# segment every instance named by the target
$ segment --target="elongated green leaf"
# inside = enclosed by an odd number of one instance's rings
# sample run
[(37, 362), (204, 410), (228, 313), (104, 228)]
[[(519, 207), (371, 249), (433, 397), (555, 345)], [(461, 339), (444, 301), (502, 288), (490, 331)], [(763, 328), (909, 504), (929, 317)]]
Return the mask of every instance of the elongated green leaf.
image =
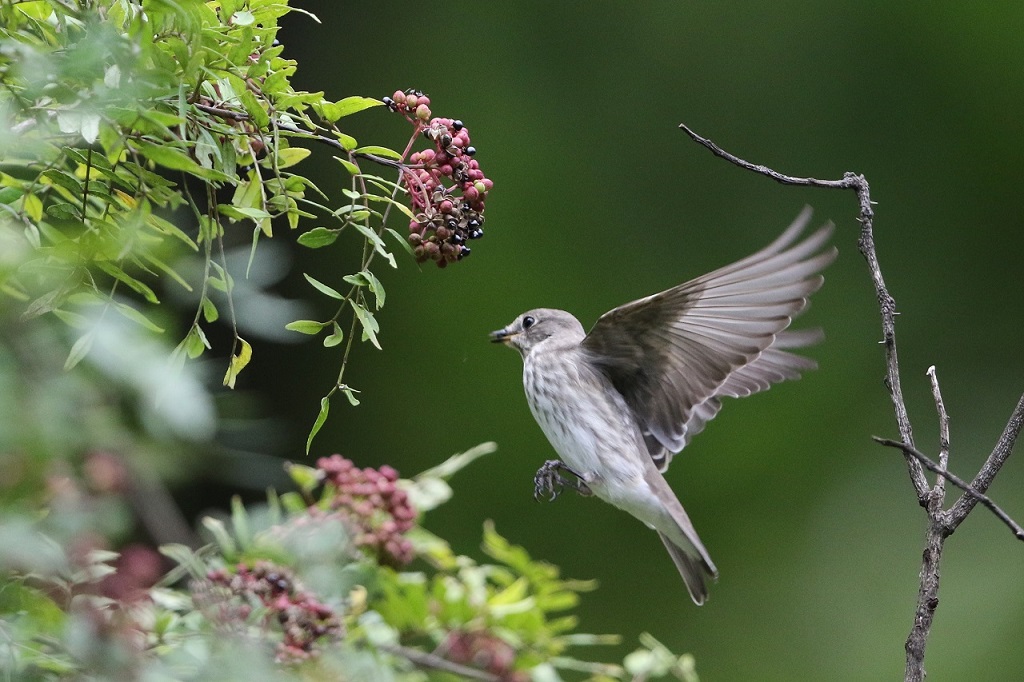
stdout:
[(107, 261), (95, 261), (96, 267), (126, 285), (133, 290), (140, 294), (150, 303), (158, 304), (159, 301), (152, 289), (147, 285), (140, 281), (132, 277), (114, 263)]
[(385, 147), (374, 145), (367, 145), (353, 150), (357, 153), (367, 154), (397, 160), (401, 160), (401, 154), (391, 149)]
[(142, 313), (129, 305), (116, 302), (114, 302), (114, 306), (117, 311), (126, 318), (152, 331), (159, 333), (163, 333), (164, 329), (151, 321)]
[(88, 332), (76, 340), (71, 349), (64, 365), (65, 372), (72, 369), (88, 354), (94, 340), (94, 333)]
[(374, 294), (376, 307), (378, 310), (383, 307), (385, 300), (385, 292), (383, 286), (375, 275), (370, 270), (364, 270), (361, 273), (367, 281), (367, 285), (370, 291)]
[(355, 96), (351, 96), (334, 103), (327, 102), (322, 105), (319, 113), (327, 120), (333, 122), (341, 118), (372, 107), (380, 106), (384, 103), (380, 100), (365, 97)]
[(303, 273), (304, 276), (309, 283), (320, 292), (328, 296), (339, 300), (343, 300), (344, 296), (334, 289), (327, 285), (319, 281), (307, 274)]
[(359, 166), (352, 162), (348, 160), (337, 157), (333, 157), (340, 162), (343, 166), (351, 175), (356, 176), (360, 174), (360, 170)]
[(323, 323), (311, 320), (297, 320), (284, 325), (287, 330), (309, 335), (315, 335), (321, 332), (326, 323)]
[(308, 456), (313, 439), (322, 427), (327, 418), (329, 411), (329, 398), (325, 396), (321, 400), (321, 405), (320, 410), (312, 428), (308, 436), (306, 446), (306, 455)]
[(364, 341), (368, 340), (378, 349), (382, 349), (376, 335), (379, 330), (379, 326), (372, 313), (367, 310), (350, 298), (350, 303), (362, 327), (363, 331), (362, 337)]

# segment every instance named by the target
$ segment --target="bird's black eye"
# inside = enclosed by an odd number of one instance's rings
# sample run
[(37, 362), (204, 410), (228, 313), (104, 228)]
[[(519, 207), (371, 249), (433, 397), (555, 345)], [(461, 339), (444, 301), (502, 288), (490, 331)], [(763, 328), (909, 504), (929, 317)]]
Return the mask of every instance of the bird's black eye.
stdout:
[(524, 330), (530, 328), (535, 324), (536, 320), (532, 316), (528, 316), (523, 319), (522, 323), (522, 327)]

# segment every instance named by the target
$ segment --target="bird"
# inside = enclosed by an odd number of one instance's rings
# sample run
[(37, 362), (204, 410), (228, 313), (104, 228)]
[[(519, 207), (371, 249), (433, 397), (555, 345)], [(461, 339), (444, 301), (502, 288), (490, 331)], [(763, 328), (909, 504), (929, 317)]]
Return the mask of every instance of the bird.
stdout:
[(834, 228), (830, 222), (801, 239), (813, 211), (808, 206), (776, 240), (753, 255), (661, 292), (614, 308), (600, 317), (588, 334), (575, 316), (563, 310), (539, 308), (526, 311), (505, 327), (490, 333), (491, 341), (517, 349), (523, 358), (523, 381), (529, 409), (560, 459), (546, 461), (535, 476), (535, 498), (548, 493), (553, 500), (564, 487), (596, 497), (630, 514), (658, 533), (695, 604), (702, 605), (708, 597), (707, 579), (718, 580), (718, 571), (682, 505), (663, 476), (673, 457), (718, 414), (724, 397), (745, 397), (817, 367), (812, 359), (790, 352), (816, 343), (824, 337), (820, 329), (788, 330), (792, 320), (807, 308), (809, 297), (823, 285), (822, 271), (838, 256), (836, 247), (826, 247)]

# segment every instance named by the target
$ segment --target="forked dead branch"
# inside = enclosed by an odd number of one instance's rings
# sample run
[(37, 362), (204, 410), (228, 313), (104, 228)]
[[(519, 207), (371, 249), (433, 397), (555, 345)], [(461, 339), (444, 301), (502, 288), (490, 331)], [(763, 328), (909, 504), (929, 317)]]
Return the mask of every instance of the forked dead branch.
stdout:
[[(886, 364), (886, 386), (890, 394), (901, 440), (875, 438), (877, 443), (899, 449), (903, 452), (919, 504), (926, 510), (928, 522), (914, 622), (905, 644), (906, 654), (905, 682), (919, 682), (925, 678), (924, 659), (927, 640), (938, 604), (939, 566), (944, 543), (979, 502), (995, 514), (1019, 539), (1024, 540), (1024, 530), (985, 494), (1011, 452), (1024, 422), (1024, 395), (1020, 398), (1004, 430), (986, 461), (970, 483), (947, 471), (950, 451), (948, 420), (934, 367), (927, 370), (940, 422), (940, 452), (937, 464), (917, 449), (913, 440), (913, 432), (902, 393), (895, 334), (896, 305), (885, 284), (874, 245), (873, 230), (874, 215), (868, 182), (863, 175), (847, 172), (839, 180), (823, 180), (785, 175), (769, 167), (748, 162), (726, 151), (712, 141), (699, 135), (684, 124), (679, 127), (695, 141), (716, 155), (740, 167), (771, 178), (783, 184), (855, 191), (858, 197), (860, 230), (858, 246), (868, 265), (880, 309)], [(944, 508), (946, 480), (963, 491), (955, 503)], [(937, 474), (936, 485), (930, 486), (925, 475), (925, 468)]]

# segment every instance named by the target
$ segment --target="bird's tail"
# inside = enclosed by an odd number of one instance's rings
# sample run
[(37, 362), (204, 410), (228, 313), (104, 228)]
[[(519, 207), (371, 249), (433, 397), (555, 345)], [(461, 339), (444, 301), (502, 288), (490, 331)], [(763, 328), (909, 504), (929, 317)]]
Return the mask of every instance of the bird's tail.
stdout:
[(717, 570), (708, 558), (697, 555), (692, 555), (672, 542), (665, 534), (658, 532), (659, 536), (680, 573), (690, 595), (695, 604), (702, 605), (706, 601), (708, 594), (706, 578), (717, 579), (718, 575)]

